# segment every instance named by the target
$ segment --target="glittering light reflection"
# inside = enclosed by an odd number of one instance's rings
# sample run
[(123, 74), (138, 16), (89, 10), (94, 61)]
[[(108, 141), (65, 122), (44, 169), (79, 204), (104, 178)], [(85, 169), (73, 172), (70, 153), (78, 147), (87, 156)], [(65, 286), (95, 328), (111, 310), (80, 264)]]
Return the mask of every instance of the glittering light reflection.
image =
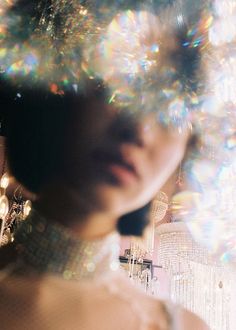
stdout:
[(192, 169), (188, 172), (188, 181), (191, 187), (200, 194), (200, 203), (196, 204), (186, 218), (186, 222), (190, 231), (195, 239), (206, 247), (224, 263), (236, 262), (236, 214), (235, 210), (236, 192), (236, 97), (236, 30), (235, 26), (236, 12), (236, 2), (228, 0), (215, 0), (213, 4), (213, 21), (211, 26), (208, 30), (209, 47), (203, 55), (202, 64), (205, 74), (205, 91), (202, 98), (201, 110), (195, 123), (199, 133), (198, 150), (185, 166)]
[(232, 42), (235, 37), (236, 33), (235, 21), (235, 17), (233, 18), (223, 22), (217, 22), (209, 31), (209, 39), (211, 43), (215, 46), (219, 46), (223, 43), (227, 43)]
[(223, 17), (228, 19), (228, 15), (229, 16), (231, 17), (235, 15), (236, 4), (234, 0), (215, 0), (214, 3), (213, 8), (214, 6), (215, 14), (219, 17)]
[[(37, 82), (44, 83), (52, 93), (60, 94), (65, 88), (76, 84), (83, 89), (84, 79), (103, 80), (110, 91), (108, 102), (137, 113), (157, 112), (156, 118), (164, 125), (173, 125), (181, 131), (184, 126), (191, 126), (191, 111), (199, 107), (199, 102), (197, 90), (198, 81), (201, 74), (197, 72), (197, 64), (200, 54), (207, 44), (207, 32), (212, 20), (211, 16), (205, 12), (200, 18), (193, 23), (187, 23), (186, 12), (178, 6), (171, 5), (164, 7), (156, 13), (154, 8), (142, 6), (142, 10), (130, 10), (122, 11), (113, 6), (108, 6), (106, 2), (89, 2), (85, 4), (74, 0), (63, 0), (59, 2), (55, 0), (50, 4), (38, 1), (34, 10), (42, 14), (29, 19), (28, 28), (21, 25), (22, 31), (19, 37), (15, 30), (19, 22), (19, 12), (11, 11), (10, 15), (3, 15), (0, 24), (0, 63), (1, 71), (17, 85), (23, 81)], [(4, 2), (13, 5), (13, 1)], [(189, 63), (184, 63), (186, 57)]]
[[(107, 28), (96, 48), (91, 51), (88, 47), (85, 52), (85, 57), (89, 67), (91, 68), (95, 75), (100, 77), (110, 87), (112, 96), (109, 100), (110, 103), (114, 103), (118, 106), (132, 109), (132, 111), (153, 112), (157, 112), (157, 119), (165, 125), (173, 124), (176, 127), (180, 128), (189, 124), (190, 120), (190, 113), (193, 107), (198, 106), (199, 102), (197, 95), (190, 87), (190, 82), (182, 71), (180, 62), (175, 61), (175, 54), (187, 53), (192, 46), (200, 50), (206, 35), (206, 27), (209, 23), (204, 22), (189, 30), (185, 38), (188, 42), (183, 45), (177, 37), (176, 27), (173, 22), (178, 26), (184, 22), (184, 18), (172, 11), (163, 12), (161, 16), (156, 16), (152, 13), (148, 11), (129, 11), (131, 10), (117, 14)], [(192, 75), (191, 79), (195, 79)]]
[[(136, 12), (128, 11), (118, 15), (112, 21), (108, 27), (104, 39), (99, 46), (98, 53), (99, 51), (98, 57), (105, 62), (109, 69), (101, 67), (98, 69), (103, 69), (102, 76), (106, 80), (115, 74), (128, 74), (127, 80), (128, 79), (132, 80), (137, 74), (141, 74), (150, 71), (152, 67), (157, 64), (158, 58), (159, 57), (154, 55), (159, 53), (158, 36), (160, 29), (156, 18), (153, 14), (146, 12)], [(154, 27), (156, 27), (156, 32), (154, 32)]]
[(0, 61), (1, 71), (17, 83), (23, 80), (40, 81), (47, 85), (51, 83), (66, 85), (69, 80), (71, 84), (75, 81), (79, 81), (81, 73), (81, 49), (85, 41), (90, 42), (94, 39), (100, 28), (93, 15), (90, 13), (88, 8), (77, 2), (72, 1), (52, 1), (51, 6), (47, 3), (39, 2), (34, 6), (38, 13), (42, 13), (39, 18), (29, 16), (29, 21), (22, 29), (20, 36), (17, 35), (16, 30), (22, 19), (17, 12), (12, 11), (9, 15), (3, 15), (0, 19)]
[(203, 50), (207, 45), (207, 38), (208, 32), (211, 27), (213, 21), (213, 17), (212, 16), (209, 12), (204, 12), (206, 13), (203, 13), (197, 25), (189, 29), (187, 33), (187, 39), (183, 44), (184, 47), (190, 47), (194, 48), (201, 47)]
[(191, 168), (188, 174), (188, 180), (191, 187), (200, 193), (201, 202), (193, 207), (186, 219), (189, 228), (194, 238), (205, 246), (223, 262), (236, 262), (236, 213), (235, 209), (236, 193), (236, 91), (236, 31), (235, 27), (236, 11), (236, 2), (229, 0), (224, 1), (215, 0), (213, 4), (213, 21), (208, 30), (209, 49), (203, 55), (202, 64), (205, 74), (205, 92), (203, 93), (201, 109), (195, 122), (199, 133), (198, 152), (193, 154), (186, 167)]

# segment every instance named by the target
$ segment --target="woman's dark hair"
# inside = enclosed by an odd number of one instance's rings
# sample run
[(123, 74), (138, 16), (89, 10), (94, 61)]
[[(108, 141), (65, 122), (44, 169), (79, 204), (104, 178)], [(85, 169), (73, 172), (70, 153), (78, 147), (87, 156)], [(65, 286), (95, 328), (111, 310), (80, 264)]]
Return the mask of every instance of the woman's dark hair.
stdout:
[[(0, 108), (5, 110), (5, 114), (2, 114), (6, 123), (6, 149), (8, 165), (11, 174), (26, 188), (37, 195), (45, 185), (61, 176), (65, 160), (63, 154), (63, 150), (65, 143), (65, 137), (68, 131), (73, 115), (70, 116), (76, 100), (76, 109), (84, 107), (88, 101), (83, 94), (79, 95), (72, 90), (64, 92), (64, 95), (54, 94), (43, 88), (31, 87), (14, 89), (8, 85), (1, 83), (0, 94)], [(148, 206), (121, 217), (118, 223), (118, 229), (122, 235), (132, 235), (141, 236), (145, 227), (148, 223)], [(98, 92), (95, 98), (105, 97)]]
[(6, 145), (6, 149), (8, 164), (10, 171), (17, 180), (30, 191), (37, 194), (48, 181), (53, 179), (59, 174), (62, 157), (60, 150), (62, 145), (67, 116), (66, 111), (70, 104), (70, 100), (69, 96), (63, 97), (35, 88), (34, 90), (28, 89), (20, 90), (14, 94), (5, 106), (6, 116), (6, 132), (7, 136)]

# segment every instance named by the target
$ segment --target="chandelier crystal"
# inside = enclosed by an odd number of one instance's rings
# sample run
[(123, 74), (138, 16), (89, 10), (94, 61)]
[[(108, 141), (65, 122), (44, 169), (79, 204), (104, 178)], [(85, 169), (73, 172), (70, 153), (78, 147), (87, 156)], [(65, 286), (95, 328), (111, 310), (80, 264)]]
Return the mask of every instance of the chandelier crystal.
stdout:
[(236, 322), (235, 313), (233, 309), (236, 303), (235, 293), (236, 287), (235, 282), (236, 268), (221, 263), (213, 258), (206, 249), (195, 242), (192, 238), (186, 226), (183, 222), (163, 224), (156, 228), (159, 239), (158, 259), (159, 263), (167, 272), (170, 278), (170, 287), (171, 299), (176, 303), (180, 304), (186, 308), (197, 314), (206, 321), (212, 330), (234, 330)]

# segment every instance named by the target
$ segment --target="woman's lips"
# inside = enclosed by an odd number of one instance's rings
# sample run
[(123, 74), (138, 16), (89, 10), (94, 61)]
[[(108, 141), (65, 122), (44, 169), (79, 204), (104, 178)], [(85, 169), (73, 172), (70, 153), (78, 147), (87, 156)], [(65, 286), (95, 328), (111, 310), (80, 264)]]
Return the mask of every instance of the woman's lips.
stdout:
[(113, 163), (107, 165), (107, 170), (112, 176), (116, 178), (119, 183), (122, 184), (126, 185), (131, 184), (136, 181), (137, 181), (137, 176), (135, 172), (130, 169), (129, 169), (124, 165)]
[(105, 152), (101, 150), (96, 150), (93, 154), (93, 160), (100, 169), (102, 168), (103, 172), (107, 173), (108, 178), (113, 178), (115, 183), (126, 185), (131, 184), (138, 180), (138, 175), (136, 171), (134, 166), (131, 163), (130, 158), (129, 156), (129, 161), (125, 159), (125, 158), (119, 151), (113, 152)]

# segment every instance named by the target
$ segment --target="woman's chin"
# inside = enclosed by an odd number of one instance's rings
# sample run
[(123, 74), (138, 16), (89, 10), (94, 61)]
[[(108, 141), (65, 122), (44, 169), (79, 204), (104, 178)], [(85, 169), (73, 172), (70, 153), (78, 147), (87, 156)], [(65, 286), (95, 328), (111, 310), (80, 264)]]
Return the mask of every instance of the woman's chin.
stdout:
[(97, 187), (95, 196), (96, 204), (100, 210), (100, 211), (109, 213), (117, 217), (123, 216), (123, 215), (133, 211), (143, 206), (150, 201), (151, 198), (148, 200), (142, 196), (136, 186), (132, 188), (128, 186), (126, 190), (124, 187), (118, 187), (106, 185), (101, 186)]

